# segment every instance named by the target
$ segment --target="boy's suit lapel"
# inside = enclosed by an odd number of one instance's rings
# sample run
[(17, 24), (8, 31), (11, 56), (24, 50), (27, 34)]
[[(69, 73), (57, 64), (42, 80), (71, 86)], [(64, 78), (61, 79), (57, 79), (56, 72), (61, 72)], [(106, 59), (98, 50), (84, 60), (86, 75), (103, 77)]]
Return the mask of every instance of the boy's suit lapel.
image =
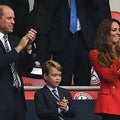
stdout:
[(56, 99), (49, 89), (49, 87), (48, 89), (46, 85), (45, 88), (45, 93), (50, 100), (56, 104)]

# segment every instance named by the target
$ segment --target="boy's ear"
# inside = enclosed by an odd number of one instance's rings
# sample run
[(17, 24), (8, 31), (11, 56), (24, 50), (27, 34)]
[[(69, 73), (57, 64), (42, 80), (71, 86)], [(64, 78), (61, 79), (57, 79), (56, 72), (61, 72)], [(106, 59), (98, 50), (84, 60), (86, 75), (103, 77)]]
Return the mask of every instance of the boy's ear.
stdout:
[(46, 72), (43, 76), (44, 80), (46, 80), (47, 76)]

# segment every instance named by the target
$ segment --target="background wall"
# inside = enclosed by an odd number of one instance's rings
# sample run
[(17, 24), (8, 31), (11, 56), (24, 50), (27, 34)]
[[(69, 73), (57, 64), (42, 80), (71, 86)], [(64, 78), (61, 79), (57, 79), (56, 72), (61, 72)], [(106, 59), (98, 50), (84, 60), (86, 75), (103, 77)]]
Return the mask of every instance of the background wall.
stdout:
[[(111, 10), (118, 11), (120, 12), (120, 0), (109, 0), (110, 2), (110, 4)], [(33, 6), (34, 0), (29, 0), (30, 6), (30, 10), (32, 10)]]
[(111, 10), (118, 11), (120, 12), (120, 0), (109, 0), (110, 2), (110, 4)]

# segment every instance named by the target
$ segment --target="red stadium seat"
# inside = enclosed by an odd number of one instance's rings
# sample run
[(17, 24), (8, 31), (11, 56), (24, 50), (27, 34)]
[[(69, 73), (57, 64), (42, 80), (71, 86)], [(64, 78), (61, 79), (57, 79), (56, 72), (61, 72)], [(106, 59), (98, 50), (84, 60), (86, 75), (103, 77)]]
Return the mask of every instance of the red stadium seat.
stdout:
[(118, 11), (111, 11), (111, 14), (112, 18), (116, 19), (120, 21), (120, 12)]
[(27, 86), (41, 86), (45, 85), (45, 83), (43, 79), (38, 79), (30, 77), (23, 77), (25, 76), (22, 77), (24, 85)]

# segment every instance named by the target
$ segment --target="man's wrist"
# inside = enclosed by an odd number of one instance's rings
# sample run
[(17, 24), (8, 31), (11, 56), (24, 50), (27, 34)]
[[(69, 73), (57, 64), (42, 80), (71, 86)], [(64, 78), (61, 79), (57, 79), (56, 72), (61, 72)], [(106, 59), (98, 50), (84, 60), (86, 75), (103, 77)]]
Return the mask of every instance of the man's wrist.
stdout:
[(26, 49), (28, 50), (32, 50), (32, 45), (30, 44), (31, 45), (27, 45)]
[(31, 54), (32, 52), (32, 45), (31, 44), (27, 46), (26, 49), (28, 54)]
[(23, 48), (19, 46), (18, 46), (16, 48), (15, 46), (15, 50), (17, 51), (18, 54)]

